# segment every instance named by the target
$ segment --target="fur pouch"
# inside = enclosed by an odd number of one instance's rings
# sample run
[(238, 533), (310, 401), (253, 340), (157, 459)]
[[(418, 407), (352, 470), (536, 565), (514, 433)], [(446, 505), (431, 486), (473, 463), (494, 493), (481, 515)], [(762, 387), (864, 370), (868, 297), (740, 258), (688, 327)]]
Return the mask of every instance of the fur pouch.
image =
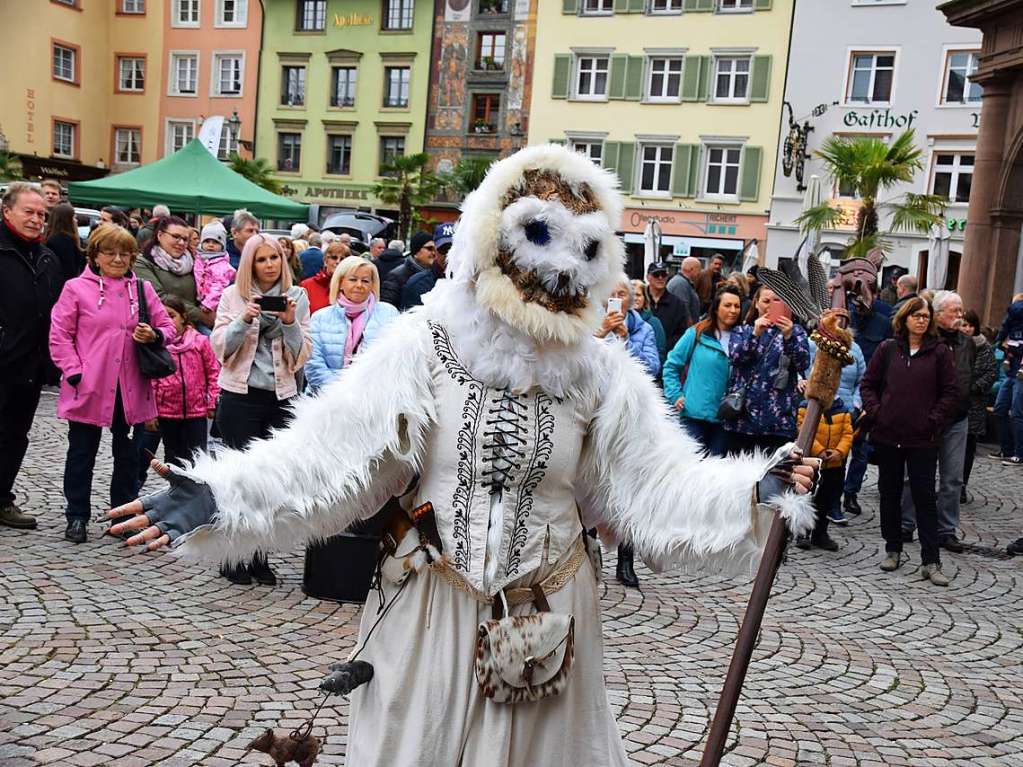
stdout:
[(574, 659), (574, 616), (546, 611), (529, 615), (505, 617), (480, 624), (477, 636), (475, 658), (475, 674), (485, 696), (496, 702), (512, 704), (537, 700), (558, 694), (567, 686)]

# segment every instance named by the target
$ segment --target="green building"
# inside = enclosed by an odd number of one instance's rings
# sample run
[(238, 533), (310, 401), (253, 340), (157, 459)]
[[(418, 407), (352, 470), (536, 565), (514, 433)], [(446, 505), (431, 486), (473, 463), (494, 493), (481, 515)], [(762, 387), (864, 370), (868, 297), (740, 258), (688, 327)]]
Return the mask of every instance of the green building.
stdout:
[(264, 0), (264, 36), (261, 55), (255, 155), (270, 161), (289, 198), (321, 205), (321, 217), (335, 209), (359, 209), (387, 214), (371, 191), (381, 174), (381, 166), (396, 155), (422, 153), (430, 82), (433, 12), (433, 0)]

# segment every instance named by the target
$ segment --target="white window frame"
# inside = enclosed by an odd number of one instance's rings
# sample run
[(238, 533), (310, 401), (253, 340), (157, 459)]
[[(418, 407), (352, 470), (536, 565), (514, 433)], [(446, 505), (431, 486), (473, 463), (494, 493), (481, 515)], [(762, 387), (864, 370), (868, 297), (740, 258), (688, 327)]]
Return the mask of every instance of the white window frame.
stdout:
[[(931, 167), (928, 188), (928, 194), (936, 194), (935, 189), (936, 176), (940, 172), (949, 173), (951, 177), (950, 182), (950, 194), (947, 206), (967, 206), (970, 200), (958, 201), (951, 199), (957, 195), (961, 175), (970, 175), (972, 184), (972, 176), (975, 172), (976, 158), (976, 150), (972, 148), (968, 149), (958, 149), (945, 148), (932, 150)], [(951, 166), (944, 165), (938, 166), (938, 155), (953, 155), (953, 162)], [(975, 164), (968, 166), (961, 165), (961, 158), (966, 155), (972, 156)], [(969, 168), (969, 173), (960, 173), (961, 168)]]
[[(129, 56), (117, 55), (117, 62), (118, 92), (125, 93), (143, 93), (145, 90), (146, 72), (146, 58), (138, 56)], [(142, 87), (125, 87), (124, 70), (124, 64), (127, 62), (134, 62), (141, 63), (141, 67)], [(139, 71), (133, 65), (131, 73), (131, 79), (134, 80)]]
[[(304, 151), (304, 131), (299, 129), (287, 128), (288, 129), (281, 128), (275, 132), (275, 153), (276, 151), (275, 168), (276, 172), (281, 173), (289, 173), (300, 174)], [(283, 169), (280, 167), (281, 159), (281, 136), (285, 134), (290, 135), (297, 135), (299, 138), (298, 145), (299, 159), (298, 166), (290, 169)]]
[(232, 126), (229, 122), (225, 121), (222, 126), (220, 137), (218, 142), (217, 159), (223, 162), (228, 161), (231, 153), (238, 153), (239, 145), (239, 139), (237, 129)]
[(192, 119), (174, 119), (168, 118), (165, 123), (165, 156), (172, 154), (180, 149), (181, 147), (175, 148), (175, 130), (180, 127), (187, 127), (190, 132), (190, 136), (181, 144), (182, 148), (189, 141), (196, 136), (196, 120)]
[(942, 75), (939, 87), (938, 105), (942, 107), (962, 108), (966, 107), (978, 110), (982, 99), (972, 101), (967, 98), (963, 101), (947, 101), (947, 92), (951, 71), (951, 60), (954, 55), (961, 54), (967, 54), (971, 56), (970, 62), (968, 66), (964, 91), (964, 97), (968, 95), (973, 84), (971, 77), (976, 71), (979, 66), (980, 49), (975, 48), (948, 46), (943, 49), (943, 62)]
[[(216, 0), (216, 8), (214, 26), (218, 28), (247, 28), (247, 22), (248, 0)], [(225, 21), (225, 10), (227, 1), (234, 3), (234, 9), (235, 21)]]
[[(210, 96), (220, 98), (240, 98), (244, 97), (246, 53), (244, 50), (217, 50), (212, 53), (211, 64)], [(235, 58), (239, 60), (239, 93), (225, 93), (220, 90), (221, 82), (220, 78), (221, 68), (221, 62), (229, 58)]]
[[(893, 103), (896, 90), (900, 52), (900, 48), (862, 46), (848, 49), (846, 60), (846, 80), (843, 91), (843, 105), (855, 108), (864, 108), (870, 106), (889, 106)], [(893, 59), (891, 88), (887, 101), (852, 101), (852, 89), (854, 82), (854, 57), (867, 55), (874, 56), (874, 64), (871, 69), (871, 76), (868, 91), (872, 98), (877, 71), (876, 58), (880, 56), (892, 55)]]
[(852, 0), (852, 7), (865, 7), (891, 5), (905, 5), (908, 0)]
[[(382, 7), (381, 29), (384, 31), (395, 32), (393, 31), (404, 32), (412, 30), (415, 22), (415, 0), (383, 0), (386, 9)], [(398, 24), (384, 25), (385, 20), (392, 20), (390, 13), (390, 7), (397, 3), (398, 5), (397, 12)], [(407, 25), (401, 23), (407, 18)], [(402, 11), (407, 14), (403, 17)], [(408, 6), (406, 10), (405, 5)]]
[[(412, 99), (411, 84), (412, 67), (407, 64), (388, 64), (384, 66), (384, 98), (382, 102), (382, 109), (406, 110), (410, 108)], [(390, 70), (404, 70), (406, 74), (404, 86), (401, 81), (401, 76), (398, 80), (398, 91), (399, 103), (390, 103), (391, 87)], [(404, 105), (400, 103), (400, 98), (403, 91), (406, 96)]]
[(380, 172), (384, 163), (384, 144), (385, 140), (396, 141), (401, 141), (401, 153), (394, 156), (404, 156), (408, 149), (408, 144), (406, 136), (390, 135), (378, 135), (377, 143), (378, 147), (378, 160), (376, 169), (379, 177), (383, 177)]
[[(171, 50), (169, 54), (168, 68), (169, 74), (167, 95), (190, 98), (197, 98), (200, 79), (201, 58), (199, 50)], [(178, 91), (178, 82), (176, 62), (185, 59), (192, 59), (195, 65), (194, 78), (194, 92), (190, 93)]]
[[(359, 66), (355, 64), (342, 63), (344, 64), (332, 64), (330, 68), (330, 90), (328, 102), (329, 108), (336, 109), (351, 109), (355, 108), (357, 101), (357, 93), (359, 78)], [(337, 82), (336, 70), (349, 70), (354, 71), (354, 77), (346, 77), (346, 84), (345, 93), (350, 93), (352, 101), (350, 105), (333, 103), (337, 94), (336, 86)]]
[[(713, 74), (711, 85), (710, 102), (718, 104), (750, 104), (750, 94), (752, 77), (753, 61), (752, 52), (741, 51), (743, 52), (714, 52)], [(729, 79), (729, 96), (717, 96), (718, 78), (724, 73), (721, 68), (724, 61), (731, 62), (728, 73)], [(736, 84), (738, 77), (745, 75), (745, 93), (740, 96), (736, 96)], [(740, 62), (746, 61), (746, 68), (745, 72), (739, 71)]]
[[(611, 54), (603, 52), (596, 53), (584, 52), (578, 52), (574, 53), (572, 71), (573, 75), (572, 84), (573, 99), (583, 101), (607, 101), (611, 74)], [(594, 65), (591, 74), (591, 85), (590, 92), (584, 93), (579, 90), (579, 86), (582, 73), (582, 61), (592, 58)], [(603, 93), (593, 93), (593, 85), (596, 81), (597, 75), (602, 71), (605, 76)], [(595, 64), (600, 60), (604, 60), (604, 67), (601, 71)]]
[[(646, 76), (644, 85), (645, 101), (649, 103), (680, 103), (684, 71), (684, 54), (680, 53), (664, 54), (656, 54), (646, 53)], [(678, 89), (676, 95), (664, 95), (669, 78), (672, 73), (670, 69), (671, 62), (678, 62)], [(653, 94), (653, 82), (656, 62), (665, 62), (663, 74), (662, 94)]]
[[(326, 146), (327, 162), (325, 165), (325, 175), (334, 176), (350, 177), (352, 174), (352, 170), (354, 159), (354, 135), (351, 133), (328, 133), (326, 137)], [(332, 144), (333, 140), (338, 138), (347, 139), (348, 143), (349, 165), (347, 172), (332, 171), (329, 166), (332, 158)]]
[(142, 15), (146, 13), (145, 0), (120, 0), (121, 14)]
[[(77, 71), (78, 65), (77, 56), (78, 52), (77, 49), (58, 43), (53, 43), (51, 50), (51, 74), (53, 78), (63, 82), (72, 83), (77, 83)], [(69, 54), (70, 70), (70, 77), (64, 77), (57, 72), (55, 57), (58, 49)]]
[[(115, 128), (114, 135), (114, 164), (121, 166), (136, 166), (141, 164), (141, 129), (137, 128), (121, 127)], [(129, 149), (134, 148), (136, 154), (140, 157), (138, 161), (120, 161), (121, 133), (127, 133), (129, 137), (127, 145)]]
[[(648, 7), (648, 13), (651, 15), (679, 15), (683, 12), (684, 0), (649, 0)], [(655, 7), (655, 3), (663, 3), (665, 7), (661, 8)]]
[[(580, 0), (580, 15), (587, 16), (606, 16), (613, 15), (614, 11), (614, 0)], [(591, 3), (596, 7), (588, 8)]]
[[(52, 131), (51, 141), (53, 152), (53, 157), (64, 159), (74, 159), (75, 155), (75, 133), (78, 126), (72, 123), (54, 119)], [(69, 138), (69, 150), (67, 154), (57, 152), (57, 146), (56, 135), (58, 126), (65, 126), (70, 129), (68, 134)]]
[[(703, 142), (701, 154), (703, 158), (702, 163), (700, 181), (701, 194), (700, 199), (709, 201), (738, 202), (742, 179), (742, 142), (712, 141), (714, 142)], [(710, 191), (709, 186), (709, 175), (712, 164), (711, 155), (714, 150), (719, 150), (723, 151), (722, 158), (719, 190), (724, 186), (728, 167), (733, 164), (728, 159), (727, 152), (733, 151), (737, 152), (737, 159), (734, 164), (736, 168), (736, 178), (735, 191), (731, 193), (719, 191)]]
[[(173, 0), (171, 12), (171, 26), (177, 28), (197, 28), (201, 26), (202, 4), (202, 0)], [(181, 20), (182, 12), (186, 8), (195, 10), (195, 18), (184, 21)]]
[[(672, 173), (676, 148), (674, 142), (654, 141), (640, 141), (636, 146), (634, 196), (643, 197), (670, 198), (672, 194)], [(644, 172), (644, 167), (648, 162), (645, 157), (647, 148), (656, 150), (656, 156), (653, 162), (655, 166), (654, 189), (644, 189), (642, 185)], [(666, 189), (662, 190), (656, 189), (664, 173), (668, 174), (665, 182)], [(663, 159), (665, 150), (669, 155), (668, 160)]]
[[(308, 97), (308, 66), (304, 63), (295, 63), (289, 62), (281, 64), (280, 68), (281, 78), (281, 82), (278, 106), (284, 108), (305, 109)], [(285, 103), (284, 99), (287, 75), (287, 70), (301, 70), (301, 99), (300, 103), (292, 104)]]
[(573, 139), (569, 141), (571, 149), (580, 153), (585, 156), (598, 167), (603, 167), (603, 151), (604, 141), (601, 139)]
[(324, 0), (324, 23), (322, 27), (313, 26), (307, 27), (303, 26), (299, 26), (299, 20), (301, 16), (300, 11), (305, 9), (296, 6), (296, 11), (295, 30), (300, 33), (320, 33), (325, 32), (330, 20), (329, 12), (329, 5)]
[(729, 14), (734, 13), (752, 13), (754, 9), (753, 6), (753, 0), (718, 0), (716, 12)]

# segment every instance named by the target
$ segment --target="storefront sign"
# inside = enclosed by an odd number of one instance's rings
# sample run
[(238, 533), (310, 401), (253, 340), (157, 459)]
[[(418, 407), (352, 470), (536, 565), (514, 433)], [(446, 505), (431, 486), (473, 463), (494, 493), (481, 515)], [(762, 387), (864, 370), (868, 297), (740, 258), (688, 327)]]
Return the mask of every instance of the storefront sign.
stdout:
[(869, 112), (848, 111), (843, 118), (844, 125), (848, 127), (869, 128), (890, 128), (907, 129), (911, 128), (918, 115), (918, 109), (909, 113), (898, 115), (886, 110), (875, 109)]
[(41, 157), (34, 155), (23, 153), (16, 155), (21, 163), (25, 178), (54, 178), (64, 181), (86, 181), (104, 177), (109, 174), (109, 169), (86, 165), (78, 161)]
[(630, 225), (637, 228), (643, 228), (649, 220), (654, 220), (661, 224), (672, 224), (676, 223), (676, 218), (671, 215), (648, 213), (641, 213), (635, 210), (630, 217)]
[(339, 14), (334, 14), (334, 27), (343, 28), (351, 26), (366, 26), (374, 24), (372, 16), (353, 12), (345, 15)]
[(373, 199), (369, 189), (343, 186), (326, 186), (322, 185), (316, 186), (303, 184), (294, 186), (287, 184), (282, 188), (281, 194), (290, 197), (301, 196), (304, 200), (317, 199), (344, 200), (371, 201)]
[(967, 224), (967, 219), (947, 219), (946, 222), (947, 227), (951, 232), (960, 231), (965, 232)]

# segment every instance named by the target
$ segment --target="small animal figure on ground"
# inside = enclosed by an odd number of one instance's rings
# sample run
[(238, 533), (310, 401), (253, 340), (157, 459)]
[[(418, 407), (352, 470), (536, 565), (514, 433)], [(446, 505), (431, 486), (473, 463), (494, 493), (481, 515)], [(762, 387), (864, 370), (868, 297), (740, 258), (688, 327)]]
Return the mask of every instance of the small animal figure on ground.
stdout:
[(320, 743), (317, 738), (308, 733), (303, 736), (296, 738), (294, 734), (282, 737), (276, 735), (272, 729), (267, 729), (264, 733), (252, 741), (247, 747), (247, 751), (256, 750), (270, 755), (274, 760), (277, 767), (285, 767), (288, 762), (295, 762), (301, 767), (311, 767), (316, 761), (320, 748)]

